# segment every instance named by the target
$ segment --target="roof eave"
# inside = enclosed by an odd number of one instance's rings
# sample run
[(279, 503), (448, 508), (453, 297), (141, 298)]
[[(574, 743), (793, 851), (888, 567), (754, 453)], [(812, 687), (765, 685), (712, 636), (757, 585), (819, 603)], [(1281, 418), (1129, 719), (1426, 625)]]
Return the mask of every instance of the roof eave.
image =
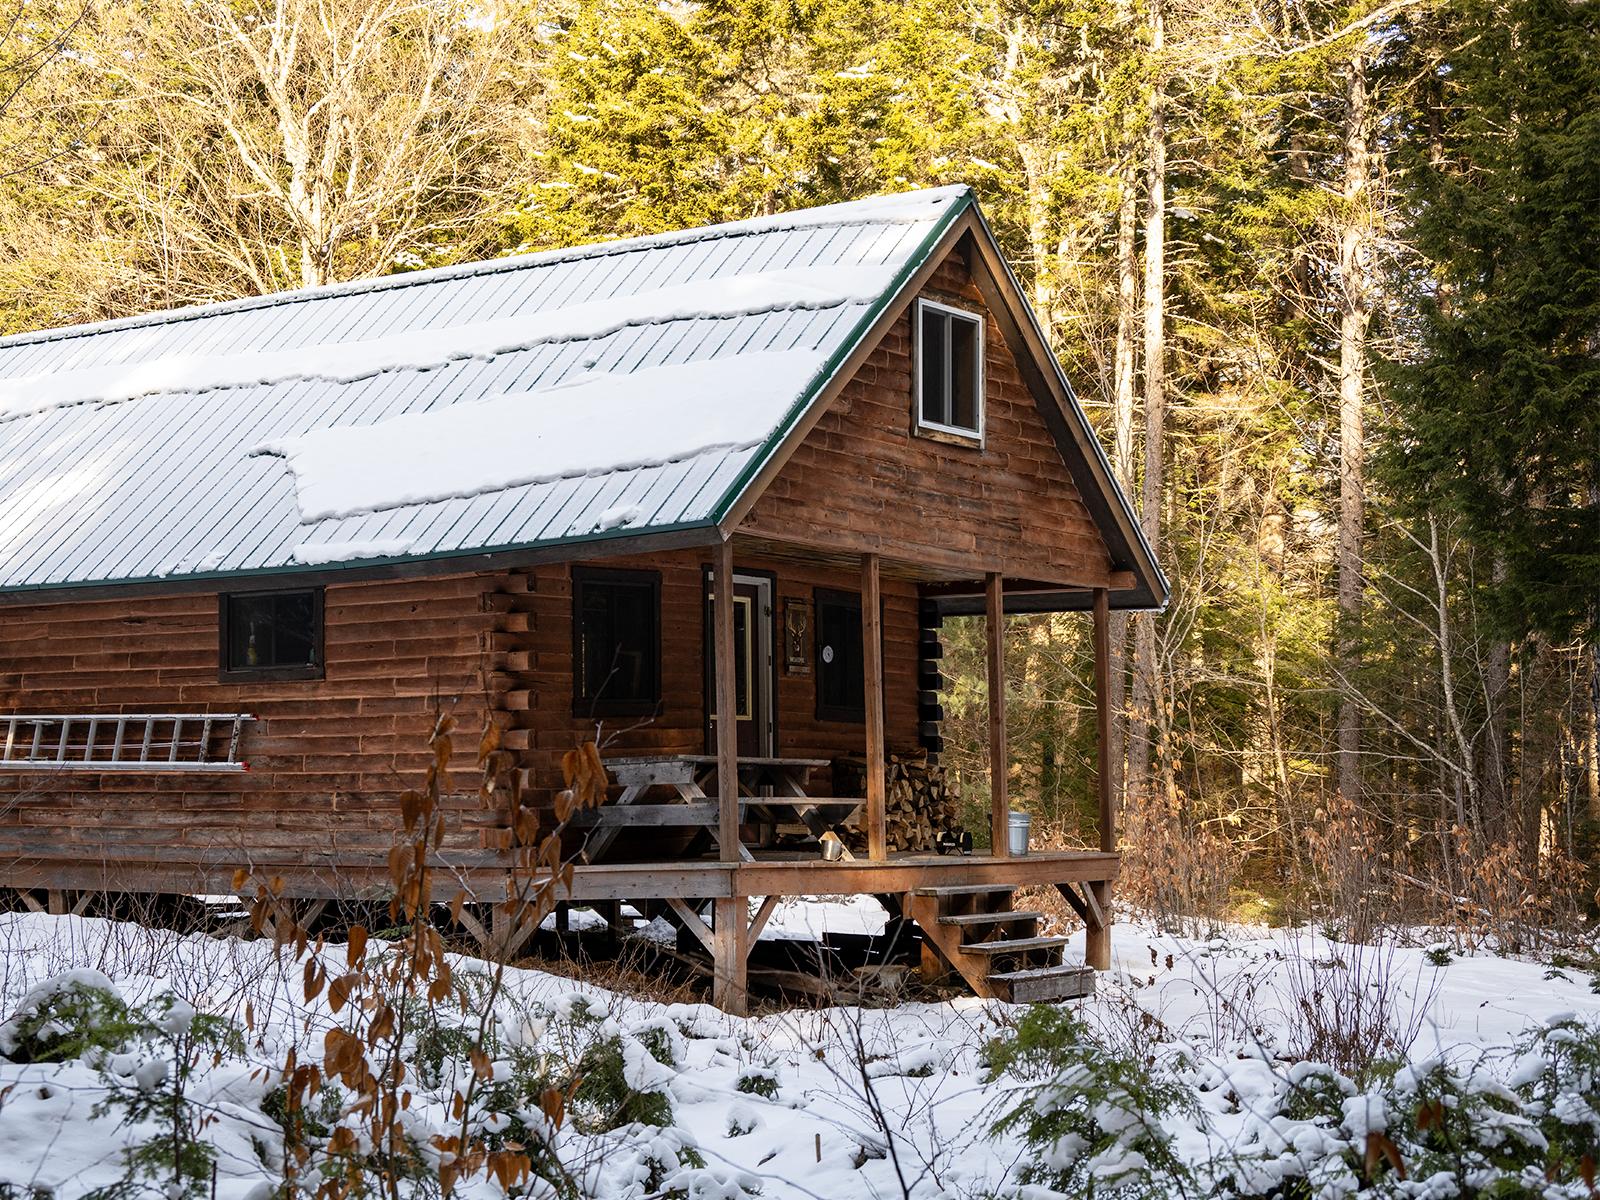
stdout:
[(291, 565), (86, 582), (80, 581), (24, 585), (0, 590), (0, 606), (107, 598), (126, 594), (173, 595), (354, 583), (396, 579), (489, 573), (554, 562), (579, 561), (713, 545), (722, 539), (714, 521), (700, 520), (639, 530), (622, 529), (528, 543), (310, 565)]

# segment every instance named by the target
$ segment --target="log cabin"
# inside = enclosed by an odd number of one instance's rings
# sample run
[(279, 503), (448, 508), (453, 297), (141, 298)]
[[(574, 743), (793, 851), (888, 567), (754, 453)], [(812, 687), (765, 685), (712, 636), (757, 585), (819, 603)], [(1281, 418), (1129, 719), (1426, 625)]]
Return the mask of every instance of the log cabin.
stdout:
[[(436, 714), (501, 730), (496, 770), (519, 786), (453, 796), (438, 880), (490, 906), (504, 896), (516, 838), (509, 801), (551, 808), (565, 750), (597, 738), (614, 782), (611, 799), (571, 830), (572, 902), (622, 901), (671, 915), (713, 958), (717, 1003), (744, 1007), (748, 950), (779, 897), (870, 893), (920, 932), (926, 967), (959, 974), (980, 994), (1021, 1000), (1075, 994), (1109, 961), (1111, 890), (1119, 865), (1108, 775), (1108, 613), (1162, 607), (1169, 589), (1091, 428), (970, 190), (951, 186), (720, 225), (13, 336), (0, 342), (0, 790), (0, 885), (59, 906), (93, 893), (227, 893), (240, 867), (281, 880), (285, 896), (314, 901), (382, 892), (401, 792), (421, 774)], [(1098, 850), (1009, 853), (1004, 664), (1007, 613), (1081, 611), (1093, 630), (1101, 755)], [(939, 793), (941, 620), (952, 613), (987, 617), (992, 812), (986, 850), (953, 853), (949, 811), (919, 816), (903, 792)], [(1057, 886), (1087, 925), (1087, 966), (1068, 962), (1011, 894), (1032, 885)], [(509, 953), (529, 931), (498, 915), (475, 930)]]

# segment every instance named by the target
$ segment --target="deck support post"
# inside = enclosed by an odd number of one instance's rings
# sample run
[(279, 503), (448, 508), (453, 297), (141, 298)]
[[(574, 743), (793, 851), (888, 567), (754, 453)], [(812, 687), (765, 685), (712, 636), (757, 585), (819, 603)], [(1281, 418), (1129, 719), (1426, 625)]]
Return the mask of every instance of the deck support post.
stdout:
[(1009, 758), (1006, 731), (1006, 713), (1005, 622), (1003, 602), (1003, 580), (1000, 572), (989, 572), (986, 578), (987, 666), (989, 717), (989, 752), (992, 854), (1002, 858), (1009, 857), (1009, 804), (1007, 791)]
[(886, 806), (886, 771), (882, 653), (880, 561), (878, 555), (869, 552), (861, 558), (861, 599), (866, 749), (866, 819), (868, 842), (868, 856), (871, 861), (885, 861), (887, 857)]
[[(1093, 625), (1094, 671), (1097, 729), (1097, 792), (1099, 819), (1099, 847), (1103, 852), (1115, 853), (1117, 844), (1115, 798), (1112, 793), (1112, 752), (1110, 696), (1109, 590), (1097, 587), (1093, 592)], [(1098, 907), (1100, 919), (1097, 927), (1087, 929), (1085, 954), (1088, 965), (1098, 970), (1108, 970), (1110, 966), (1111, 914), (1111, 882), (1093, 881), (1086, 885), (1093, 907)]]
[(731, 536), (719, 543), (714, 574), (713, 624), (715, 675), (717, 775), (719, 808), (718, 837), (721, 862), (732, 863), (740, 862), (738, 772), (737, 761), (736, 676), (734, 620), (733, 553)]
[(748, 903), (744, 895), (714, 899), (713, 922), (713, 1002), (721, 1010), (735, 1016), (746, 1016), (748, 1007), (748, 971), (749, 937)]
[[(719, 813), (718, 837), (722, 862), (740, 862), (739, 799), (734, 618), (734, 567), (732, 542), (730, 536), (719, 543), (714, 574), (714, 623), (717, 721), (716, 734)], [(745, 896), (737, 895), (713, 900), (713, 1002), (726, 1013), (743, 1016), (747, 1008), (748, 911)]]

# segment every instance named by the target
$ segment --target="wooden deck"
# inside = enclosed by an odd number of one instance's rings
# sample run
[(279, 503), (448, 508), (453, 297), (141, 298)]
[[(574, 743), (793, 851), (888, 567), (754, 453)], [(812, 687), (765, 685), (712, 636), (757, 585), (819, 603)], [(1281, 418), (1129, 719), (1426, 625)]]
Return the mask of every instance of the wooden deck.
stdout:
[[(923, 934), (923, 973), (930, 978), (958, 972), (979, 995), (1010, 999), (1057, 999), (1084, 994), (1092, 985), (1091, 972), (1063, 961), (1064, 936), (1039, 936), (1043, 913), (1013, 910), (1012, 893), (1026, 886), (1054, 887), (1086, 923), (1089, 966), (1109, 959), (1111, 889), (1121, 866), (1118, 854), (1101, 852), (1038, 852), (1020, 856), (908, 854), (834, 862), (813, 858), (757, 856), (745, 861), (686, 860), (574, 866), (569, 889), (559, 889), (558, 899), (579, 903), (625, 902), (669, 909), (713, 959), (714, 1001), (733, 1012), (745, 1010), (748, 956), (776, 903), (783, 897), (811, 895), (876, 895), (887, 908), (914, 921)], [(228, 894), (236, 889), (236, 873), (244, 867), (258, 883), (271, 882), (283, 898), (321, 908), (330, 900), (383, 900), (390, 891), (387, 854), (331, 848), (248, 858), (218, 846), (210, 862), (197, 862), (192, 852), (145, 846), (89, 847), (65, 841), (25, 846), (0, 838), (0, 886), (17, 889), (31, 907), (77, 912), (93, 893)], [(537, 929), (538, 912), (500, 903), (530, 893), (541, 877), (524, 872), (512, 853), (441, 851), (431, 857), (433, 899), (442, 906), (464, 895), (468, 904), (495, 907), (456, 910), (487, 955), (514, 954)], [(748, 905), (760, 901), (753, 918)]]
[(692, 895), (701, 897), (892, 894), (928, 887), (950, 887), (982, 884), (1024, 886), (1116, 880), (1120, 856), (1095, 852), (1040, 852), (1013, 858), (986, 856), (892, 855), (882, 862), (760, 861), (739, 863), (609, 864), (577, 868), (574, 879), (573, 900), (626, 899)]
[[(881, 861), (761, 860), (736, 863), (702, 860), (575, 866), (571, 901), (700, 897), (892, 894), (923, 887), (986, 884), (1022, 886), (1115, 881), (1120, 855), (1097, 852), (1050, 851), (1018, 857), (900, 854)], [(256, 855), (247, 860), (219, 848), (208, 861), (198, 861), (195, 851), (158, 853), (144, 847), (92, 848), (63, 841), (56, 850), (0, 844), (0, 886), (22, 889), (167, 893), (224, 893), (232, 890), (236, 870), (245, 866), (258, 878), (282, 877), (285, 895), (300, 898), (374, 898), (388, 894), (387, 854), (333, 848), (301, 851), (276, 861)], [(513, 871), (512, 857), (502, 852), (445, 852), (433, 857), (436, 900), (444, 904), (464, 890), (471, 901), (490, 903), (503, 900)]]

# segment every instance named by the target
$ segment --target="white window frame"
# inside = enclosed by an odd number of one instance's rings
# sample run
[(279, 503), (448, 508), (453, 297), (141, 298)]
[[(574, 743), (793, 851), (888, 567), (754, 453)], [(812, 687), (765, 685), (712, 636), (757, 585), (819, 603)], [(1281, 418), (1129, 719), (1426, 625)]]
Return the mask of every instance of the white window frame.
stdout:
[[(981, 445), (985, 439), (986, 403), (985, 322), (982, 314), (929, 299), (919, 298), (914, 306), (913, 335), (913, 352), (914, 358), (913, 387), (914, 425), (917, 432), (940, 435), (967, 443)], [(927, 310), (946, 314), (976, 327), (975, 383), (976, 429), (925, 420), (922, 383), (925, 364), (922, 340), (922, 313)], [(947, 375), (944, 381), (946, 397), (953, 397), (952, 381)], [(941, 365), (948, 372), (948, 364)]]

